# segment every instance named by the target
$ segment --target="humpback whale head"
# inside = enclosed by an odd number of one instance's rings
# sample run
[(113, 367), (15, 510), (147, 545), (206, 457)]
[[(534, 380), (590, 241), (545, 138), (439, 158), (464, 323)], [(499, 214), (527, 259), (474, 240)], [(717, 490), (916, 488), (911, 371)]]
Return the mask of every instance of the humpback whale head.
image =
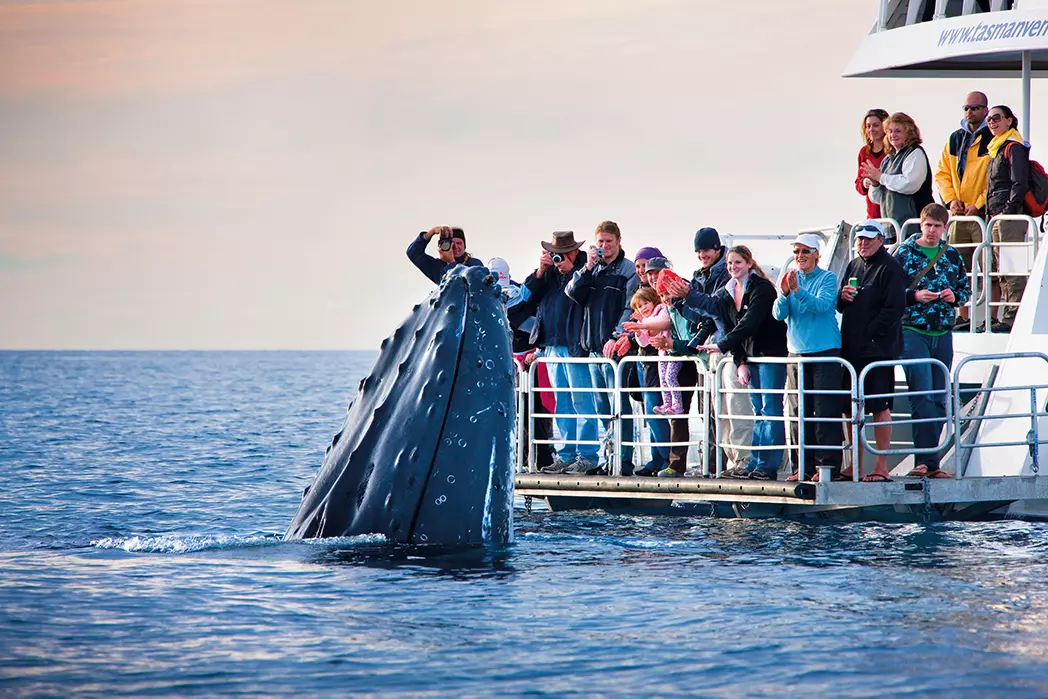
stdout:
[(379, 533), (391, 541), (415, 544), (468, 545), (506, 542), (511, 538), (515, 431), (515, 371), (505, 310), (491, 275), (482, 267), (456, 266), (446, 274), (439, 287), (385, 340), (371, 373), (361, 382), (341, 431), (333, 439), (320, 470), (304, 494), (301, 505), (284, 538), (292, 539)]

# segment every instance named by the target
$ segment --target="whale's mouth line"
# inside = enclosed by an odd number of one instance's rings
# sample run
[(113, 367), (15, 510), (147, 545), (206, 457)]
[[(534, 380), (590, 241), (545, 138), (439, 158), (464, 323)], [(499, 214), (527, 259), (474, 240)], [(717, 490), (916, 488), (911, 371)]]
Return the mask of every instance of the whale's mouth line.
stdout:
[(470, 291), (468, 283), (463, 279), (465, 286), (465, 294), (462, 300), (463, 307), (458, 337), (459, 341), (459, 347), (449, 387), (449, 392), (447, 404), (434, 450), (425, 473), (425, 479), (422, 485), (422, 492), (415, 505), (407, 535), (409, 542), (414, 536), (415, 530), (432, 473), (443, 439), (448, 420), (450, 416), (454, 388), (456, 384), (465, 345), (466, 322), (468, 318)]

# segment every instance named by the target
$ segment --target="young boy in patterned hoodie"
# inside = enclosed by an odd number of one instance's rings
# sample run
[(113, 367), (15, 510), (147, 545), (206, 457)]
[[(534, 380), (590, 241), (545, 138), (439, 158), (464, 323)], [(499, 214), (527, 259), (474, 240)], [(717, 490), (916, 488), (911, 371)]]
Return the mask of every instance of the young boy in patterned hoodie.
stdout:
[[(953, 357), (952, 330), (957, 310), (969, 300), (971, 293), (964, 262), (958, 251), (943, 240), (949, 217), (947, 208), (932, 202), (920, 212), (921, 232), (912, 236), (901, 245), (895, 254), (907, 277), (906, 308), (902, 319), (904, 347), (903, 359), (938, 359), (950, 371)], [(938, 447), (943, 427), (949, 393), (948, 381), (942, 370), (930, 364), (904, 365), (910, 398), (912, 419), (939, 418), (934, 422), (912, 424), (916, 465), (909, 475), (917, 477), (946, 478), (951, 476), (940, 470)]]

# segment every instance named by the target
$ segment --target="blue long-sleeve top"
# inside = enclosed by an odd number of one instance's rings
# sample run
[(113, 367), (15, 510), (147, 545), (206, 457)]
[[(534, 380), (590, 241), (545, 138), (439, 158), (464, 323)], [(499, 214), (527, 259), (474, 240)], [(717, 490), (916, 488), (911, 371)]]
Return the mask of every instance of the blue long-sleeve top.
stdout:
[(785, 321), (787, 325), (787, 341), (789, 352), (796, 354), (808, 354), (841, 348), (841, 334), (836, 315), (837, 279), (833, 272), (817, 267), (808, 273), (798, 271), (797, 278), (799, 288), (785, 295), (780, 292), (773, 305), (772, 314), (776, 320)]

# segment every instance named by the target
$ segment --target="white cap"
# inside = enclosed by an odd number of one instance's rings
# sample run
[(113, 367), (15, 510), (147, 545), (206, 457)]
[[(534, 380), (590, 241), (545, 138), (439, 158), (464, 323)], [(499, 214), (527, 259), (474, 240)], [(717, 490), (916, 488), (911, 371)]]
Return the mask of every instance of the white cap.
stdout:
[(497, 278), (497, 282), (504, 287), (509, 286), (511, 283), (509, 263), (504, 259), (499, 257), (494, 257), (487, 262), (487, 267), (490, 273)]
[(856, 237), (875, 238), (878, 236), (884, 237), (884, 229), (880, 222), (871, 219), (862, 222), (853, 228), (852, 231)]
[(795, 245), (801, 245), (819, 252), (821, 251), (822, 238), (818, 235), (813, 233), (802, 233), (804, 234), (799, 234), (792, 244)]

